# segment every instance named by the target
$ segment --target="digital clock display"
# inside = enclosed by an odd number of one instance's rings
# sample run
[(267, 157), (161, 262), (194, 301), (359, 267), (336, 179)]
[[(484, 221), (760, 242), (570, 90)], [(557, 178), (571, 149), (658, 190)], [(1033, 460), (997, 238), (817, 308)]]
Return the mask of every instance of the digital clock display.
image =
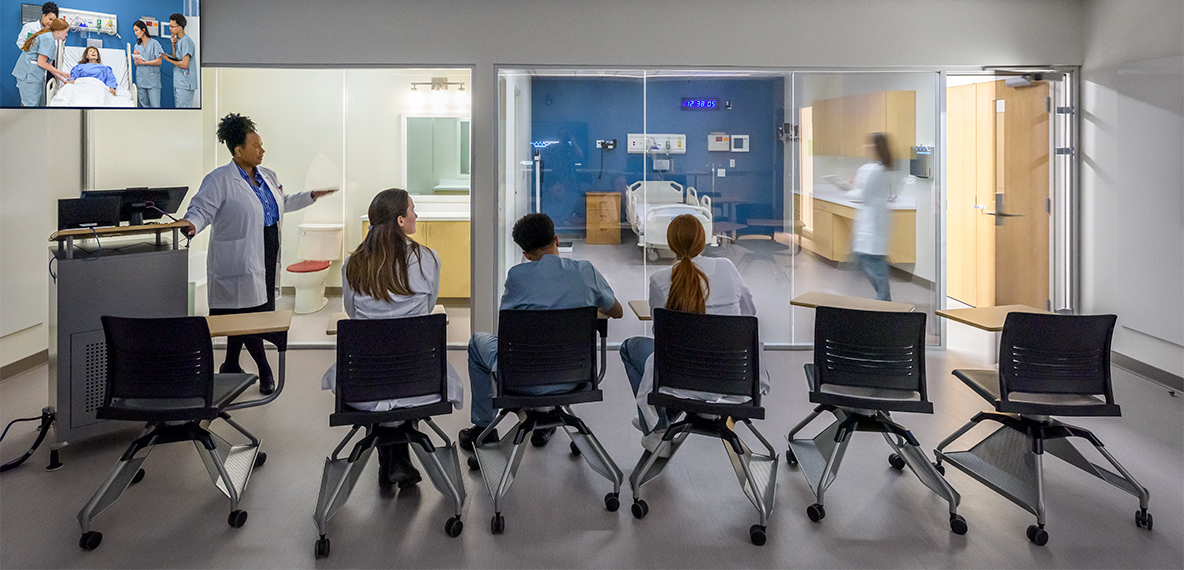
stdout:
[(681, 109), (700, 110), (715, 109), (719, 108), (719, 100), (714, 98), (681, 98)]

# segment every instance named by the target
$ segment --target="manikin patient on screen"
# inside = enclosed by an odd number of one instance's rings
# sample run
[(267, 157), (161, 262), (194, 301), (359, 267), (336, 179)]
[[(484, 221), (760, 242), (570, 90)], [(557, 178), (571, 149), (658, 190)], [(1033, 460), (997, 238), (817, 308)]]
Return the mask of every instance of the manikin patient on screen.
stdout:
[(94, 78), (103, 82), (109, 89), (111, 94), (115, 95), (118, 84), (111, 67), (101, 63), (101, 57), (98, 49), (92, 46), (86, 49), (82, 58), (79, 62), (71, 71), (71, 79), (76, 80), (83, 78)]

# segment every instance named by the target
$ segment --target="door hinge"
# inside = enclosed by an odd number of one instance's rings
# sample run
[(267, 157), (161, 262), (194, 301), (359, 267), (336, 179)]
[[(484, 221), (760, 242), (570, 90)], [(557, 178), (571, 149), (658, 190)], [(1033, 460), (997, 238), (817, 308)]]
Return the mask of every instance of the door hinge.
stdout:
[(1056, 107), (1055, 111), (1056, 114), (1069, 115), (1073, 115), (1075, 112), (1075, 108), (1071, 106), (1064, 106), (1062, 107)]
[(1046, 197), (1046, 201), (1045, 208), (1047, 214), (1051, 214), (1051, 199)]
[(1046, 112), (1050, 112), (1049, 113), (1053, 112), (1053, 108), (1052, 99), (1049, 95), (1047, 98), (1046, 96)]

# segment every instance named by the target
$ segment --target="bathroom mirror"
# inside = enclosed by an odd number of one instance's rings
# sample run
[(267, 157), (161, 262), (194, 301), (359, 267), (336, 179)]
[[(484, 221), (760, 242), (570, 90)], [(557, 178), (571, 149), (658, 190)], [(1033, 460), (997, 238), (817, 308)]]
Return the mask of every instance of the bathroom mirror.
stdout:
[(427, 116), (403, 115), (405, 189), (411, 194), (468, 195), (470, 190), (469, 176), (470, 170), (470, 121), (468, 116)]

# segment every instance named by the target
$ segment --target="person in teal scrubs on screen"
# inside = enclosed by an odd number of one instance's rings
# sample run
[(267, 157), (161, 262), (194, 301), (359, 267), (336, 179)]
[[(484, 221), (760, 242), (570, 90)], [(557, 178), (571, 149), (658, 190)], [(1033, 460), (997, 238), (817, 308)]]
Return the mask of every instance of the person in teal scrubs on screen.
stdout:
[(73, 81), (69, 75), (53, 66), (57, 53), (57, 41), (64, 40), (69, 30), (69, 26), (65, 20), (59, 18), (54, 20), (46, 27), (36, 33), (25, 41), (12, 73), (15, 78), (23, 107), (37, 107), (45, 104), (44, 98), (46, 85), (45, 72), (49, 72), (63, 82), (68, 83)]
[(159, 67), (162, 63), (163, 50), (157, 40), (151, 37), (147, 26), (144, 22), (138, 20), (133, 25), (133, 30), (137, 39), (133, 54), (136, 70), (135, 82), (137, 87), (137, 98), (139, 107), (160, 108), (160, 102), (161, 90), (160, 71)]
[(175, 66), (175, 71), (173, 75), (174, 97), (174, 107), (179, 108), (194, 108), (194, 97), (198, 82), (198, 67), (194, 59), (196, 55), (196, 48), (192, 37), (185, 33), (186, 19), (181, 13), (175, 13), (170, 16), (169, 24), (173, 49), (173, 53), (163, 55), (164, 59)]

